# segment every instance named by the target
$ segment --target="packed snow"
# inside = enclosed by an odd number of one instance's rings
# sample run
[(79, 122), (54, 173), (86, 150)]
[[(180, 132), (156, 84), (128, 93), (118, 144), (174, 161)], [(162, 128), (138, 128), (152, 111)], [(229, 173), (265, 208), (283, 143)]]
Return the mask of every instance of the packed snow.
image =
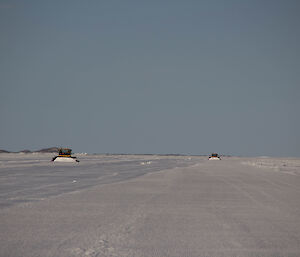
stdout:
[(288, 173), (291, 174), (300, 175), (300, 159), (298, 158), (278, 158), (263, 157), (259, 158), (255, 158), (243, 162), (244, 164), (261, 168), (275, 171)]

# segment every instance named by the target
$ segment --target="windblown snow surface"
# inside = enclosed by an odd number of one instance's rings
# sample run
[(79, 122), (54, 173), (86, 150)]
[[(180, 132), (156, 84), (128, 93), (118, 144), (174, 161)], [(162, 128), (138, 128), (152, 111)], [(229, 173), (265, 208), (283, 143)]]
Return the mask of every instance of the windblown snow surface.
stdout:
[(143, 256), (168, 256), (172, 257), (199, 256), (242, 256), (295, 257), (300, 255), (300, 158), (246, 158), (228, 157), (218, 161), (210, 161), (205, 157), (188, 156), (120, 155), (76, 155), (81, 163), (52, 163), (52, 154), (0, 154), (0, 257), (28, 257), (41, 256), (45, 257), (100, 256), (126, 257)]

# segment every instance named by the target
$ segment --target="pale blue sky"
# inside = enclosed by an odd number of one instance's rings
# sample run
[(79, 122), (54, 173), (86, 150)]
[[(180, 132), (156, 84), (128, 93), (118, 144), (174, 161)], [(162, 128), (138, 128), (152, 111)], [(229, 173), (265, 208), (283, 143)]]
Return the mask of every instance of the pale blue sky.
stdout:
[(300, 28), (300, 0), (267, 0), (143, 1), (110, 0), (104, 1), (89, 0), (51, 1), (0, 1), (0, 149), (15, 151), (25, 149), (33, 150), (53, 146), (69, 146), (76, 152), (101, 153), (162, 153), (207, 154), (214, 151), (223, 154), (250, 156), (300, 156)]

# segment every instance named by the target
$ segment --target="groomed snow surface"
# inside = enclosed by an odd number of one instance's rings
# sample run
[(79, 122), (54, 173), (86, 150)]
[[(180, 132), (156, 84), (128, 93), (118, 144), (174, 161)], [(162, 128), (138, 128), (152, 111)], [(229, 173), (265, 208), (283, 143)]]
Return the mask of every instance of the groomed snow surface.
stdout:
[(147, 257), (158, 256), (183, 257), (188, 256), (235, 257), (252, 256), (283, 257), (300, 256), (300, 158), (250, 158), (224, 157), (221, 161), (211, 162), (205, 157), (166, 156), (102, 155), (76, 155), (81, 163), (52, 163), (52, 154), (0, 154), (0, 257), (28, 257), (41, 256), (45, 257), (100, 256), (128, 257), (143, 256)]

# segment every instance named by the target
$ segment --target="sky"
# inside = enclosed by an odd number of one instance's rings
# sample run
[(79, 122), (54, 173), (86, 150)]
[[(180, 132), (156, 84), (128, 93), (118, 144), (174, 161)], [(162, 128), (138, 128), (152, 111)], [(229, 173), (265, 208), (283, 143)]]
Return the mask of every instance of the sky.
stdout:
[(199, 0), (171, 1), (91, 0), (27, 1), (0, 0), (0, 149), (15, 151), (27, 149), (34, 150), (53, 146), (70, 147), (75, 152), (101, 153), (172, 154), (208, 154), (212, 152), (241, 156), (300, 156), (300, 0)]

